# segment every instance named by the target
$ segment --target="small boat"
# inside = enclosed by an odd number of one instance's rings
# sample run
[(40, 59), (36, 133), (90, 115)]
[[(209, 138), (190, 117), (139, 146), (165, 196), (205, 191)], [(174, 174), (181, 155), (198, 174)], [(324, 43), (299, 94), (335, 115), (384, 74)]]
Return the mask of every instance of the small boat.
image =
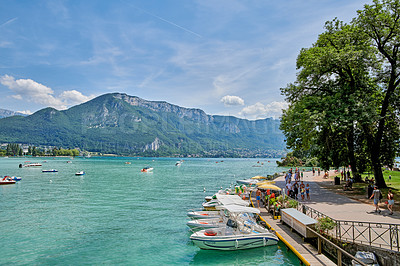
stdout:
[(175, 164), (175, 166), (181, 166), (182, 165), (182, 161), (177, 161)]
[[(355, 255), (356, 258), (361, 260), (363, 262), (368, 265), (375, 266), (379, 266), (377, 259), (374, 253), (365, 251), (357, 251)], [(352, 266), (357, 266), (362, 265), (353, 260), (352, 261)]]
[(16, 182), (15, 180), (11, 180), (13, 179), (9, 176), (5, 176), (4, 178), (0, 180), (0, 185), (15, 184)]
[(72, 161), (67, 161), (67, 163), (72, 163)]
[(141, 172), (152, 172), (153, 170), (153, 168), (151, 167), (146, 167), (142, 169), (141, 168)]
[(261, 181), (254, 179), (245, 179), (243, 180), (239, 180), (235, 181), (239, 184), (242, 184), (252, 186), (250, 185), (255, 185), (259, 182)]
[(125, 164), (131, 164), (131, 162), (125, 162)]
[(246, 220), (244, 221), (238, 217), (238, 214), (243, 213), (261, 213), (258, 209), (254, 208), (234, 205), (229, 205), (224, 208), (231, 214), (225, 226), (208, 229), (204, 229), (193, 233), (190, 238), (195, 245), (202, 249), (225, 250), (233, 250), (254, 248), (278, 244), (279, 239), (274, 233), (250, 220)]
[(43, 173), (52, 172), (57, 172), (59, 171), (55, 169), (51, 169), (49, 170), (42, 170)]
[(76, 172), (75, 174), (76, 176), (80, 176), (85, 175), (85, 172), (83, 171), (79, 171), (81, 172)]
[(43, 165), (39, 163), (27, 163), (29, 164), (25, 164), (22, 166), (27, 167), (38, 167)]

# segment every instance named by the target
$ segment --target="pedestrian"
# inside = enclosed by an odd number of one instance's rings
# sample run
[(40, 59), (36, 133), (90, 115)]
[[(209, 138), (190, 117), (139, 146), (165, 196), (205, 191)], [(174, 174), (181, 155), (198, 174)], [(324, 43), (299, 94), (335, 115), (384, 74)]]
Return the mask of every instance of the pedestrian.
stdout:
[(302, 180), (300, 184), (300, 189), (301, 199), (304, 200), (305, 198), (305, 186)]
[(313, 176), (315, 175), (315, 168), (314, 167), (312, 168)]
[(309, 184), (307, 184), (305, 189), (306, 193), (307, 200), (310, 200), (310, 189)]
[(391, 179), (391, 175), (389, 175), (389, 182)]
[(257, 205), (258, 209), (260, 206), (261, 192), (261, 190), (259, 189), (257, 189), (256, 194)]
[(298, 194), (299, 190), (298, 187), (299, 187), (297, 182), (296, 181), (293, 187), (294, 195), (294, 199), (298, 200), (297, 199)]
[(301, 173), (301, 180), (303, 180), (303, 174), (304, 168), (303, 171)]
[(376, 185), (375, 184), (374, 189), (370, 198), (370, 199), (374, 198), (374, 203), (376, 210), (375, 208), (375, 212), (381, 213), (381, 210), (379, 208), (379, 202), (382, 197), (382, 195), (380, 191)]
[(318, 176), (320, 176), (321, 171), (319, 167), (318, 170)]
[(393, 193), (392, 192), (390, 188), (388, 191), (387, 200), (388, 198), (388, 210), (390, 211), (390, 215), (394, 214), (393, 213), (394, 197)]
[(286, 185), (287, 193), (288, 196), (290, 196), (292, 190), (292, 186), (291, 181), (290, 179), (289, 181)]

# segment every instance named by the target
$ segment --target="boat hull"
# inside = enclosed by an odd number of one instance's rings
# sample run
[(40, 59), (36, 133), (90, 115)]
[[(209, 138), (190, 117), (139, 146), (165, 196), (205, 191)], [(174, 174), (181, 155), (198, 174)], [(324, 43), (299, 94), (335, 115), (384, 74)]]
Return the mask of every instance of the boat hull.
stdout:
[(221, 216), (221, 214), (217, 211), (192, 211), (187, 213), (187, 216), (192, 219), (209, 219), (220, 218)]
[(0, 185), (5, 185), (14, 184), (17, 182), (15, 181), (0, 181)]
[(230, 236), (198, 236), (198, 233), (194, 233), (190, 238), (196, 246), (202, 249), (219, 250), (231, 250), (248, 249), (261, 247), (265, 246), (276, 245), (279, 241), (277, 237), (271, 233), (259, 234), (240, 235)]

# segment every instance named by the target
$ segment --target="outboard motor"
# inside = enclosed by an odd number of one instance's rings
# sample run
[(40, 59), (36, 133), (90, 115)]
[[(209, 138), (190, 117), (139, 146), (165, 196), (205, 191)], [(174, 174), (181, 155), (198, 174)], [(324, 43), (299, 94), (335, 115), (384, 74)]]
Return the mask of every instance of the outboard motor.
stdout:
[(21, 164), (19, 164), (19, 168), (22, 168), (23, 165)]

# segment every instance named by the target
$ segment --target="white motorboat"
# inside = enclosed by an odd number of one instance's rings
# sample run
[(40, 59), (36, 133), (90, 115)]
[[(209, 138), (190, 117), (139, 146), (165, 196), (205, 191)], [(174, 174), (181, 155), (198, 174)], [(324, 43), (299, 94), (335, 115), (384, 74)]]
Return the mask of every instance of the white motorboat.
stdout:
[(186, 223), (188, 227), (189, 227), (193, 230), (199, 230), (211, 228), (215, 228), (222, 227), (226, 225), (226, 219), (224, 219), (221, 215), (220, 217), (209, 219), (195, 219), (191, 220)]
[(192, 219), (207, 219), (220, 218), (222, 215), (223, 214), (218, 211), (210, 211), (199, 210), (195, 211), (189, 211), (187, 214), (188, 217)]
[(49, 170), (42, 170), (43, 173), (52, 172), (57, 172), (59, 171), (55, 169), (51, 169)]
[(80, 176), (85, 175), (85, 172), (83, 171), (79, 171), (81, 172), (76, 172), (75, 174), (76, 176)]
[(259, 182), (261, 181), (254, 179), (245, 179), (243, 180), (239, 180), (235, 181), (239, 184), (242, 184), (250, 186), (254, 186)]
[(5, 177), (0, 180), (0, 185), (14, 184), (17, 182), (14, 180), (9, 176), (3, 176)]
[(39, 163), (27, 163), (29, 164), (25, 164), (22, 166), (27, 167), (39, 167), (43, 165)]
[(233, 205), (223, 206), (231, 215), (224, 227), (218, 227), (210, 229), (206, 229), (195, 232), (189, 237), (195, 245), (202, 249), (227, 250), (247, 249), (272, 245), (277, 244), (279, 240), (278, 237), (267, 229), (255, 223), (249, 219), (244, 221), (238, 217), (240, 213), (261, 213), (258, 209), (243, 206)]

